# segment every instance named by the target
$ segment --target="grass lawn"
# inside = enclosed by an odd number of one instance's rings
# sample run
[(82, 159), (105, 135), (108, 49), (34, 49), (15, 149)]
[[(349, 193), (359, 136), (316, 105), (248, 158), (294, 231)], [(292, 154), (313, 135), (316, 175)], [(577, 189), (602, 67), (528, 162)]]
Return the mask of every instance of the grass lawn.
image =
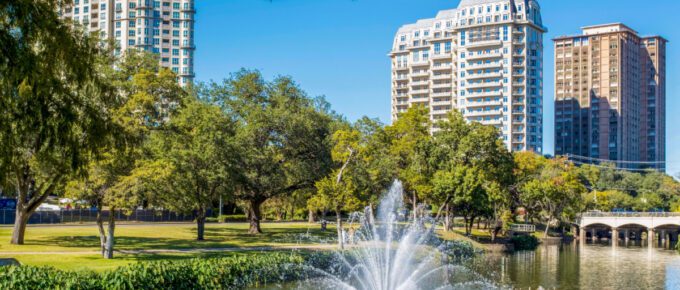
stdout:
[[(116, 227), (116, 250), (180, 250), (218, 248), (265, 247), (308, 245), (333, 238), (336, 231), (329, 225), (328, 231), (322, 232), (319, 225), (303, 223), (262, 223), (263, 235), (251, 235), (247, 233), (248, 223), (228, 223), (226, 224), (206, 224), (205, 241), (199, 242), (195, 240), (196, 230), (194, 224), (164, 224), (120, 225)], [(87, 269), (100, 271), (139, 261), (221, 256), (239, 254), (235, 252), (133, 254), (117, 254), (113, 260), (104, 260), (95, 252), (99, 251), (99, 243), (98, 232), (95, 225), (77, 226), (28, 226), (24, 246), (10, 245), (11, 227), (0, 227), (0, 258), (15, 258), (23, 264), (32, 265), (47, 265), (62, 269), (77, 270)]]

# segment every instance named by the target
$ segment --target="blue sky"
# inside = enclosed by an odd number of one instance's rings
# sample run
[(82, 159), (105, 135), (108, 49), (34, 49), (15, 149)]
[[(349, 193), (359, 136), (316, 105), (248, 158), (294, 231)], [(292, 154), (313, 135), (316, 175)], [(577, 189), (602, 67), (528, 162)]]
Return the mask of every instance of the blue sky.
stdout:
[[(353, 120), (364, 116), (377, 117), (386, 123), (390, 123), (390, 61), (387, 54), (390, 50), (395, 32), (401, 25), (421, 19), (434, 17), (438, 11), (457, 7), (459, 0), (198, 0), (197, 6), (195, 69), (198, 81), (221, 80), (241, 68), (258, 69), (268, 78), (280, 75), (290, 75), (311, 95), (325, 95), (335, 110)], [(544, 152), (553, 153), (553, 63), (553, 48), (551, 39), (556, 36), (580, 33), (580, 26), (616, 22), (624, 22), (644, 35), (659, 34), (670, 40), (667, 55), (667, 165), (669, 173), (675, 174), (680, 172), (680, 139), (680, 82), (678, 78), (678, 54), (680, 50), (680, 27), (679, 22), (680, 0), (538, 0), (542, 7), (543, 20), (549, 31), (545, 38), (544, 93)]]

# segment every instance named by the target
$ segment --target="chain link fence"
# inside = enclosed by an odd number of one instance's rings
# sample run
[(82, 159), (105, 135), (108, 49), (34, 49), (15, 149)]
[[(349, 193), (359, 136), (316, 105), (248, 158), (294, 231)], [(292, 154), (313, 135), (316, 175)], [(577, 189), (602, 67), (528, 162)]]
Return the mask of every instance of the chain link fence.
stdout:
[[(67, 210), (44, 211), (36, 211), (29, 219), (29, 224), (51, 224), (96, 222), (97, 211), (89, 209), (73, 209)], [(143, 210), (136, 210), (129, 212), (118, 210), (113, 212), (117, 222), (192, 222), (195, 218), (195, 214), (180, 214), (166, 210), (156, 210), (147, 209)], [(16, 214), (15, 210), (0, 210), (0, 224), (14, 224)], [(112, 212), (108, 210), (102, 210), (102, 218), (106, 221)], [(211, 217), (211, 212), (208, 210), (207, 216)]]

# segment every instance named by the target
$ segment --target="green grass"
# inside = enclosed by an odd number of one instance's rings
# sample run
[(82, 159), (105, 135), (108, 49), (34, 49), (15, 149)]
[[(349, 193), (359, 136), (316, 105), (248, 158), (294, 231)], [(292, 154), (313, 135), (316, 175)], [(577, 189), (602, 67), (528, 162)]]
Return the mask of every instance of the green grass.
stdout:
[[(320, 230), (320, 226), (303, 223), (262, 223), (263, 235), (251, 235), (247, 233), (248, 225), (244, 223), (229, 223), (227, 224), (210, 224), (206, 225), (205, 241), (196, 241), (195, 225), (189, 224), (159, 225), (119, 225), (116, 229), (116, 250), (158, 250), (162, 249), (179, 250), (222, 248), (272, 247), (282, 246), (309, 245), (320, 239), (327, 239), (335, 237), (335, 231), (330, 225), (328, 230), (324, 232)], [(226, 256), (237, 254), (236, 252), (134, 254), (116, 254), (113, 260), (102, 259), (97, 253), (99, 249), (99, 239), (96, 225), (80, 226), (28, 227), (24, 245), (9, 245), (11, 227), (0, 227), (0, 258), (15, 258), (23, 264), (53, 266), (60, 269), (77, 270), (91, 270), (102, 271), (135, 262), (165, 259), (185, 259), (197, 257)], [(312, 239), (302, 238), (307, 233)]]

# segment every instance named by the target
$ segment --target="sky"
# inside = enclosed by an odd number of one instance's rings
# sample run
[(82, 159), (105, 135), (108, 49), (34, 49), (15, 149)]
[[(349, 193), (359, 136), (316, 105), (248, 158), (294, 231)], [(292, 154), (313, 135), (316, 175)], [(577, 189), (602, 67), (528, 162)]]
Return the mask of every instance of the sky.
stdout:
[[(459, 0), (197, 0), (196, 7), (195, 41), (197, 48), (195, 56), (196, 77), (198, 81), (220, 81), (241, 68), (258, 69), (268, 80), (280, 75), (290, 76), (311, 96), (325, 96), (335, 110), (352, 120), (367, 116), (379, 119), (386, 124), (390, 123), (390, 89), (391, 67), (388, 55), (397, 29), (402, 25), (415, 22), (419, 19), (434, 17), (439, 10), (452, 9), (458, 6)], [(579, 34), (581, 26), (618, 22), (623, 22), (643, 35), (661, 35), (670, 41), (667, 48), (667, 169), (673, 175), (680, 173), (680, 82), (678, 78), (680, 49), (679, 0), (539, 0), (542, 10), (543, 22), (549, 31), (544, 37), (544, 153), (554, 153), (554, 57), (552, 39), (557, 36)]]

